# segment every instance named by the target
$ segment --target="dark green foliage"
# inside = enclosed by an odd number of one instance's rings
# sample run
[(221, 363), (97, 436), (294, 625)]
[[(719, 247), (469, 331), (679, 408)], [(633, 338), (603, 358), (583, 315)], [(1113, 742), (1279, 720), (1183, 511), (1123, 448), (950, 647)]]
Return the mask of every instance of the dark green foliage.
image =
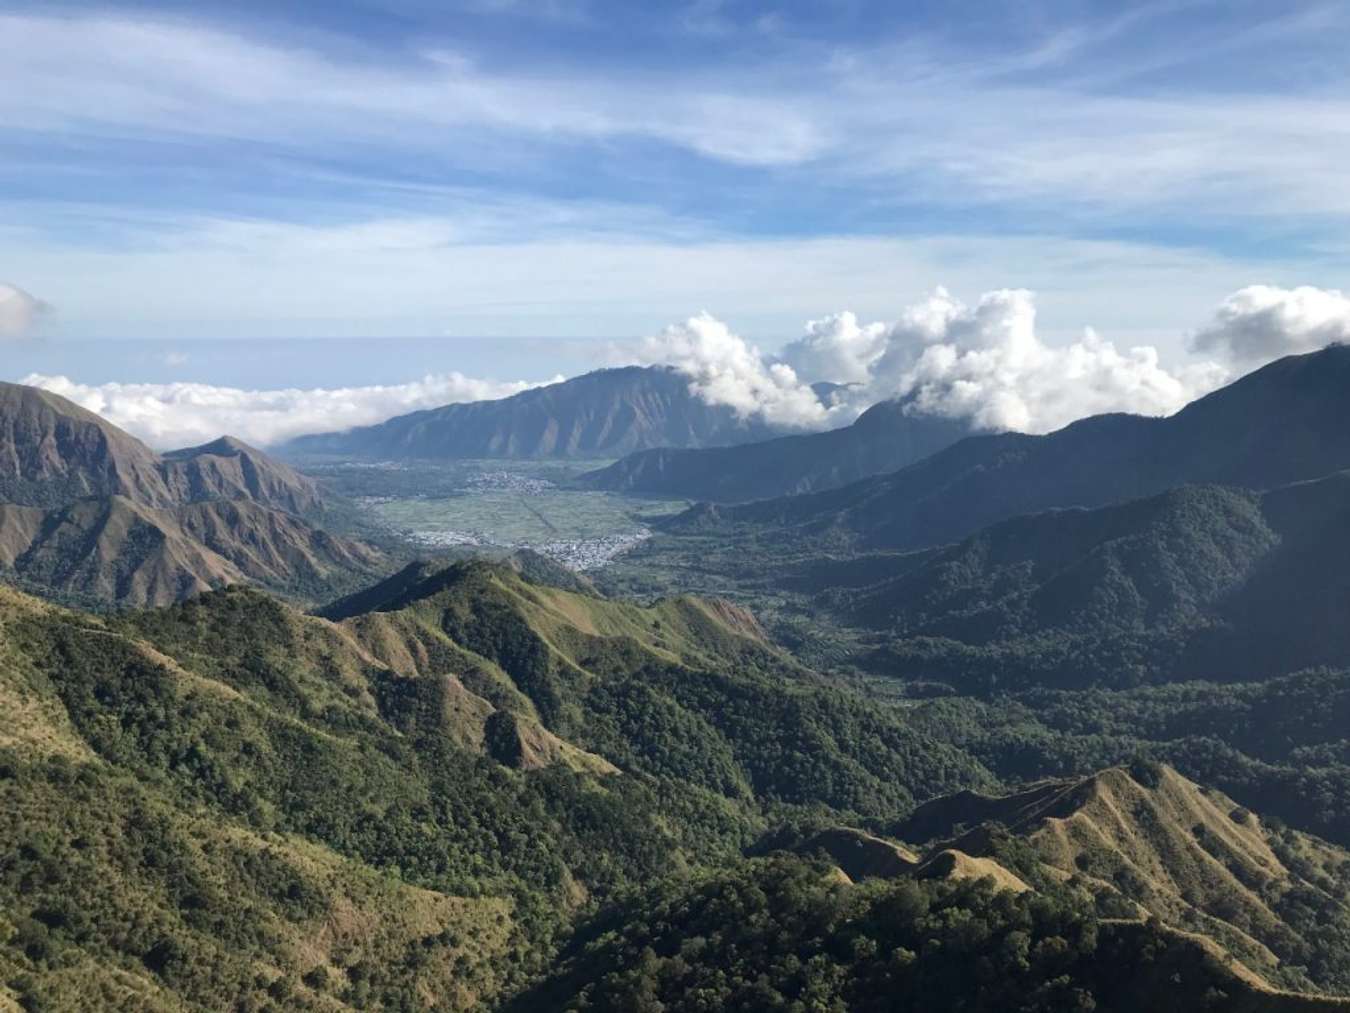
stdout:
[(903, 881), (855, 887), (842, 885), (825, 867), (802, 859), (781, 856), (737, 864), (697, 884), (669, 883), (584, 928), (553, 978), (512, 1006), (513, 1013), (536, 1009), (566, 1009), (608, 1013), (708, 1011), (942, 1011), (1199, 1010), (1217, 1007), (1205, 995), (1224, 975), (1178, 953), (1185, 946), (1146, 925), (1133, 926), (1127, 935), (1101, 927), (1088, 904), (1060, 888), (1026, 895), (995, 891), (991, 882)]
[(883, 629), (887, 642), (870, 656), (869, 667), (888, 675), (946, 683), (961, 692), (982, 693), (1041, 685), (1074, 688), (1098, 684), (1118, 687), (1198, 677), (1234, 679), (1266, 677), (1314, 664), (1343, 664), (1350, 660), (1350, 633), (1343, 617), (1350, 606), (1350, 592), (1339, 575), (1350, 563), (1344, 518), (1350, 513), (1350, 473), (1261, 494), (1211, 487), (1187, 487), (1150, 499), (1092, 511), (1058, 511), (1021, 518), (992, 527), (954, 547), (902, 562), (900, 576), (860, 589), (839, 588), (825, 595), (849, 621)]
[[(62, 936), (60, 945), (121, 967), (132, 961), (171, 991), (217, 1009), (255, 988), (246, 965), (227, 955), (269, 945), (159, 919), (134, 943), (109, 935), (111, 912), (135, 896), (163, 896), (161, 881), (186, 861), (171, 842), (186, 812), (254, 834), (278, 833), (321, 844), (360, 867), (451, 896), (508, 898), (513, 908), (511, 955), (479, 987), (499, 990), (528, 980), (543, 967), (580, 894), (592, 906), (676, 869), (725, 862), (753, 841), (785, 803), (878, 813), (910, 807), (914, 796), (993, 781), (975, 763), (911, 730), (905, 713), (814, 684), (765, 649), (705, 638), (704, 651), (742, 651), (746, 668), (715, 672), (653, 662), (652, 651), (633, 642), (553, 632), (605, 677), (584, 674), (550, 648), (482, 569), (469, 567), (432, 613), (461, 646), (454, 656), (501, 668), (554, 725), (627, 771), (602, 778), (558, 765), (523, 771), (524, 717), (500, 709), (486, 720), (483, 753), (466, 751), (443, 725), (445, 678), (398, 674), (362, 659), (324, 623), (302, 617), (259, 592), (232, 588), (172, 608), (121, 615), (105, 624), (76, 614), (28, 612), (6, 622), (2, 646), (24, 660), (21, 692), (54, 704), (97, 761), (83, 768), (99, 781), (138, 786), (121, 833), (164, 843), (134, 847), (142, 878), (111, 891), (108, 905), (87, 906), (98, 946)], [(261, 855), (239, 869), (250, 881), (282, 883), (262, 904), (299, 922), (322, 918), (332, 898), (327, 887), (278, 873)], [(44, 958), (69, 913), (45, 900), (19, 929), (23, 950)], [(300, 971), (261, 985), (274, 1002), (290, 1004), (313, 988)], [(390, 966), (385, 977), (351, 981), (353, 991), (410, 988), (411, 978)], [(16, 753), (1, 784), (29, 792), (28, 761)], [(185, 887), (184, 911), (214, 903), (202, 889)], [(108, 872), (66, 862), (73, 874), (106, 885)], [(244, 905), (231, 918), (263, 928), (269, 919)], [(93, 827), (111, 817), (98, 806), (87, 813)], [(561, 706), (552, 709), (541, 687), (556, 692)], [(675, 637), (657, 620), (652, 637)], [(52, 840), (90, 836), (73, 829)]]

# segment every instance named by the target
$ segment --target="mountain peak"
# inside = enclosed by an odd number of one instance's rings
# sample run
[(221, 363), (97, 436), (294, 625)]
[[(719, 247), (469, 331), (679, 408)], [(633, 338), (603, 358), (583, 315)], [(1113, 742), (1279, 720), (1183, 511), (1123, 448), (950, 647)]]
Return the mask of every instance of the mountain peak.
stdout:
[(287, 446), (288, 451), (307, 454), (334, 454), (396, 459), (614, 457), (645, 448), (724, 446), (767, 438), (779, 432), (760, 421), (739, 416), (731, 407), (710, 404), (690, 391), (690, 378), (669, 367), (626, 366), (599, 370), (495, 400), (453, 404), (399, 416), (379, 424), (341, 432), (300, 437)]
[(212, 456), (231, 457), (246, 453), (260, 455), (263, 453), (233, 436), (224, 435), (212, 441), (198, 446), (166, 452), (163, 456), (168, 459), (188, 459), (201, 456)]
[(149, 447), (97, 415), (56, 394), (26, 385), (2, 383), (0, 387), (0, 501), (26, 506), (50, 507), (84, 497), (116, 495), (157, 507), (170, 504), (173, 498), (159, 473), (159, 458)]

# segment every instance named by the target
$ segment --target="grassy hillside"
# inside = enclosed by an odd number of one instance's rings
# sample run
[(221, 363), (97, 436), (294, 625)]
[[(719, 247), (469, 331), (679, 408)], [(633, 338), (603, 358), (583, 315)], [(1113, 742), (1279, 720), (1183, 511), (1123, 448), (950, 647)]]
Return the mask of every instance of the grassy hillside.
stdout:
[(1266, 828), (1257, 816), (1218, 791), (1203, 789), (1164, 765), (1137, 762), (1130, 769), (1112, 768), (1088, 777), (1042, 782), (1006, 797), (967, 792), (929, 802), (890, 831), (903, 839), (996, 858), (1010, 854), (1004, 834), (1013, 834), (1021, 854), (1018, 866), (1036, 883), (1047, 875), (1082, 886), (1095, 896), (1102, 916), (1158, 918), (1175, 928), (1206, 936), (1265, 980), (1308, 990), (1315, 982), (1342, 991), (1350, 988), (1350, 964), (1343, 957), (1350, 934), (1350, 877), (1345, 851), (1303, 834), (1281, 835)]
[(260, 593), (233, 587), (177, 606), (98, 620), (5, 591), (0, 618), (0, 688), (9, 718), (0, 727), (4, 789), (22, 810), (0, 885), (4, 979), (29, 1006), (66, 1008), (74, 996), (139, 996), (166, 1009), (236, 1006), (417, 1008), (432, 995), (446, 1008), (466, 1008), (532, 979), (576, 915), (658, 875), (730, 859), (795, 806), (826, 806), (843, 818), (907, 811), (916, 796), (993, 782), (977, 764), (911, 730), (903, 710), (874, 707), (823, 686), (763, 641), (751, 617), (724, 605), (683, 598), (646, 609), (529, 583), (510, 568), (469, 565), (431, 574), (430, 584), (384, 611), (334, 621), (304, 615)]
[[(994, 767), (1011, 779), (1057, 762), (1076, 767), (1109, 748), (1072, 727), (1074, 694), (1065, 694), (1059, 729), (1034, 724), (1022, 706), (941, 700), (915, 707), (830, 686), (770, 644), (751, 615), (723, 602), (677, 597), (642, 606), (533, 582), (508, 565), (419, 566), (320, 618), (243, 587), (215, 591), (176, 606), (95, 618), (5, 591), (0, 607), (0, 796), (21, 817), (0, 831), (0, 984), (21, 1008), (294, 1009), (656, 1008), (682, 1009), (693, 994), (717, 1008), (790, 1008), (793, 1001), (863, 1009), (878, 996), (962, 996), (971, 1008), (1048, 1008), (1184, 1000), (1193, 1008), (1310, 1009), (1317, 1005), (1264, 984), (1350, 989), (1350, 856), (1296, 830), (1270, 830), (1234, 802), (1163, 770), (1152, 785), (1123, 770), (1041, 786), (1000, 801)], [(1136, 749), (1167, 707), (1096, 705), (1120, 720), (1114, 747)], [(1296, 716), (1316, 707), (1313, 686), (1285, 690), (1287, 721), (1311, 743), (1335, 734), (1337, 703), (1319, 730)], [(1224, 734), (1257, 743), (1279, 734), (1254, 698), (1249, 733), (1232, 719)], [(1196, 730), (1234, 713), (1215, 702), (1189, 715)], [(742, 862), (788, 844), (802, 853)]]
[(1166, 761), (1193, 779), (1222, 790), (1246, 806), (1276, 820), (1350, 847), (1350, 758), (1344, 730), (1350, 717), (1350, 671), (1313, 670), (1259, 682), (1233, 683), (1195, 682), (1121, 690), (1035, 690), (985, 701), (968, 698), (935, 699), (913, 709), (914, 719), (936, 738), (972, 754), (1005, 779), (1022, 780), (1078, 774), (1143, 756)]

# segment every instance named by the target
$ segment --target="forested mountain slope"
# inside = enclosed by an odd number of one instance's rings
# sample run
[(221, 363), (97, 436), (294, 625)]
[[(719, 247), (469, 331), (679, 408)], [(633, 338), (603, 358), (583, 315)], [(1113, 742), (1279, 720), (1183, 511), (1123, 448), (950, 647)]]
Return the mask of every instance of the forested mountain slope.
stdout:
[(1281, 359), (1193, 403), (1164, 420), (1117, 414), (1091, 417), (1044, 436), (1009, 434), (970, 437), (894, 474), (865, 480), (836, 490), (716, 510), (699, 509), (672, 525), (670, 530), (749, 527), (788, 527), (799, 534), (866, 548), (913, 549), (955, 541), (999, 520), (1056, 507), (1094, 507), (1147, 496), (1187, 483), (1217, 483), (1264, 489), (1327, 475), (1350, 466), (1350, 346), (1332, 346), (1318, 352)]
[(1350, 561), (1350, 472), (1259, 493), (1215, 486), (1183, 487), (1155, 497), (1095, 510), (1050, 511), (999, 523), (950, 548), (896, 559), (899, 575), (861, 588), (836, 591), (832, 597), (848, 620), (885, 630), (891, 639), (885, 663), (899, 673), (945, 679), (972, 691), (1047, 682), (1067, 687), (1190, 678), (1251, 678), (1280, 674), (1310, 665), (1350, 663), (1350, 636), (1343, 618), (1350, 613), (1350, 589), (1342, 575)]
[(720, 502), (747, 501), (830, 489), (898, 469), (944, 449), (970, 432), (964, 422), (912, 413), (904, 401), (886, 401), (873, 406), (849, 426), (821, 433), (791, 436), (723, 448), (689, 449), (661, 448), (636, 452), (607, 467), (581, 477), (580, 482), (592, 488)]
[(446, 1008), (469, 1008), (539, 970), (572, 913), (630, 884), (740, 852), (780, 806), (824, 805), (842, 812), (904, 812), (920, 794), (994, 783), (982, 767), (911, 730), (902, 709), (876, 707), (820, 684), (763, 641), (749, 616), (716, 603), (682, 599), (645, 609), (528, 583), (512, 570), (472, 564), (455, 568), (392, 609), (331, 621), (303, 615), (259, 592), (236, 587), (176, 606), (101, 620), (0, 591), (0, 693), (8, 719), (0, 727), (0, 788), (24, 820), (6, 822), (1, 910), (10, 927), (0, 958), (14, 993), (59, 1005), (72, 995), (141, 996), (150, 1008), (217, 1008), (248, 1002), (340, 1008), (413, 1003), (432, 995)]

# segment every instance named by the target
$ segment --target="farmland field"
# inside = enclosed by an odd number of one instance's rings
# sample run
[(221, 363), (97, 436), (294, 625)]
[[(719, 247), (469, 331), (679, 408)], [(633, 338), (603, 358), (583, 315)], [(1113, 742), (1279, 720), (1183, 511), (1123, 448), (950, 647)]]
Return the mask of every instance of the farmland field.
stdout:
[(448, 462), (443, 464), (328, 462), (310, 465), (304, 469), (356, 502), (369, 522), (416, 545), (438, 548), (461, 546), (531, 547), (577, 569), (594, 569), (641, 542), (648, 534), (650, 521), (685, 509), (687, 501), (643, 499), (570, 487), (571, 478), (609, 462), (530, 462), (493, 460)]

